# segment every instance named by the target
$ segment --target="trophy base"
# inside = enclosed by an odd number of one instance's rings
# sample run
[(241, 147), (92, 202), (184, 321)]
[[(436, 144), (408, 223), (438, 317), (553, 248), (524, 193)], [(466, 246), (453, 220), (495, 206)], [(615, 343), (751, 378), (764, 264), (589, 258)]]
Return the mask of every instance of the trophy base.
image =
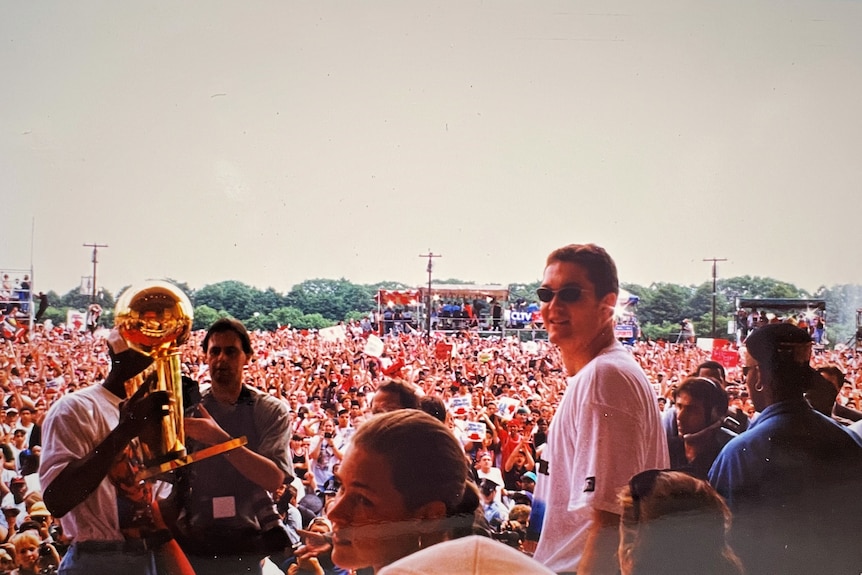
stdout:
[(180, 468), (198, 461), (224, 453), (243, 446), (247, 444), (247, 438), (243, 436), (220, 444), (213, 445), (190, 454), (184, 454), (160, 464), (146, 468), (137, 474), (136, 479), (141, 480), (146, 480), (157, 476)]
[(186, 456), (188, 452), (184, 449), (176, 450), (148, 460), (144, 460), (144, 467), (148, 469), (151, 468), (155, 468), (174, 460), (180, 459)]

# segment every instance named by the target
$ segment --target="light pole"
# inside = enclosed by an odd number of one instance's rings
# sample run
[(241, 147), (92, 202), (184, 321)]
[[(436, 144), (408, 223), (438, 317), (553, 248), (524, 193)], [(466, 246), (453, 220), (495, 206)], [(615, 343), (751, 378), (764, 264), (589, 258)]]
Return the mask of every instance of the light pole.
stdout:
[(442, 257), (442, 255), (435, 254), (431, 252), (430, 247), (427, 254), (420, 254), (419, 257), (424, 258), (428, 258), (427, 268), (428, 278), (428, 288), (426, 296), (426, 343), (430, 343), (431, 325), (431, 311), (432, 293), (431, 295), (432, 287), (432, 259), (435, 258)]
[(96, 280), (97, 260), (97, 254), (98, 248), (103, 247), (110, 247), (105, 244), (99, 244), (93, 243), (91, 244), (83, 244), (84, 247), (92, 247), (93, 249), (92, 261), (93, 265), (92, 288), (91, 299), (91, 303), (96, 303), (96, 298), (97, 284)]
[(712, 325), (711, 336), (714, 338), (716, 334), (716, 307), (717, 273), (717, 261), (727, 261), (727, 258), (706, 258), (702, 261), (712, 261), (712, 281), (713, 279), (712, 288)]

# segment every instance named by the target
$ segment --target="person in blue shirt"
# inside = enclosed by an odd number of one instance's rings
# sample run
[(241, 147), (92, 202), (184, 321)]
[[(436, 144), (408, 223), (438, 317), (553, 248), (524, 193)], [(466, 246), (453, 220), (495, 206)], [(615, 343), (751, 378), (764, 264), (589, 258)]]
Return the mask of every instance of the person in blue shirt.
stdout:
[(812, 342), (808, 332), (785, 323), (762, 326), (749, 335), (742, 355), (744, 376), (756, 409), (762, 413), (747, 430), (729, 442), (718, 456), (709, 472), (709, 481), (725, 499), (734, 516), (731, 540), (749, 575), (765, 573), (799, 574), (824, 573), (858, 573), (862, 562), (862, 547), (857, 543), (862, 525), (862, 441), (833, 421), (812, 409), (803, 397), (817, 373), (809, 366)]

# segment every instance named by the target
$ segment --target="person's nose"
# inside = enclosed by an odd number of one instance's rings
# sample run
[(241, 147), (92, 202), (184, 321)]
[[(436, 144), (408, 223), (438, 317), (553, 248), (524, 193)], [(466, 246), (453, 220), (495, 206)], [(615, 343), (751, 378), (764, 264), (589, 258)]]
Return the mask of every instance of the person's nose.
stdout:
[(327, 513), (327, 517), (335, 524), (345, 524), (348, 518), (347, 507), (343, 497), (339, 492), (335, 497)]

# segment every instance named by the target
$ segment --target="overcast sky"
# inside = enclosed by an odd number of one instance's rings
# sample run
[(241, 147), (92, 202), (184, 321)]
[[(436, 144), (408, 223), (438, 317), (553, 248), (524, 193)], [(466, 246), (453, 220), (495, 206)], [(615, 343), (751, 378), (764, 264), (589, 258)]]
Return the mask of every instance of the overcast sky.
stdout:
[(92, 272), (88, 243), (108, 244), (99, 254), (98, 283), (113, 291), (142, 279), (171, 277), (197, 287), (229, 278), (284, 291), (304, 279), (344, 277), (360, 284), (392, 279), (415, 285), (427, 279), (421, 253), (439, 253), (434, 276), (495, 284), (539, 280), (547, 252), (569, 242), (596, 242), (616, 257), (622, 282), (699, 284), (712, 276), (708, 258), (719, 257), (718, 276), (767, 275), (812, 290), (823, 284), (862, 283), (859, 253), (862, 167), (862, 1), (498, 1), (208, 2), (3, 2), (0, 6), (0, 174), (3, 216), (0, 231), (0, 268), (29, 268), (32, 254), (36, 289), (66, 291)]

